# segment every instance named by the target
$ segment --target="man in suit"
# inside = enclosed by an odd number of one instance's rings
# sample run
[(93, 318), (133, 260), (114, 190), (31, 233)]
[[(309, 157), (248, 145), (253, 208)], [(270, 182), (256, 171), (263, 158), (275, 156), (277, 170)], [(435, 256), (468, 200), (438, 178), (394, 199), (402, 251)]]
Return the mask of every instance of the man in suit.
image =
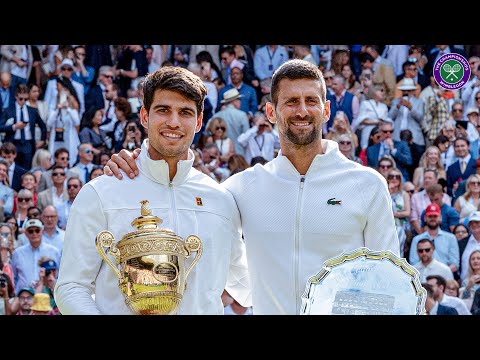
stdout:
[(401, 171), (405, 181), (410, 180), (407, 170), (407, 167), (412, 164), (412, 158), (409, 146), (403, 141), (396, 141), (392, 139), (393, 129), (393, 123), (385, 121), (380, 123), (380, 134), (382, 135), (382, 139), (379, 143), (369, 146), (366, 151), (367, 157), (367, 165), (373, 168), (377, 169), (379, 159), (385, 156), (393, 157), (396, 163), (397, 168)]
[[(4, 111), (0, 119), (0, 132), (5, 132), (5, 142), (12, 142), (15, 146), (17, 150), (17, 154), (16, 161), (18, 165), (28, 170), (31, 168), (33, 155), (37, 149), (44, 146), (46, 138), (46, 125), (39, 115), (38, 110), (25, 104), (29, 97), (29, 91), (27, 85), (23, 84), (19, 84), (16, 89), (15, 96), (16, 102), (13, 106)], [(35, 140), (35, 127), (37, 124), (41, 131), (41, 139), (37, 144)]]
[(105, 91), (107, 86), (113, 83), (114, 72), (112, 66), (105, 65), (100, 67), (98, 77), (98, 81), (96, 85), (90, 88), (85, 96), (85, 109), (90, 109), (91, 107), (100, 108), (105, 108), (107, 103)]
[(53, 166), (52, 171), (51, 177), (53, 185), (50, 187), (38, 193), (37, 206), (42, 212), (47, 206), (52, 205), (57, 207), (68, 199), (68, 195), (66, 187), (66, 173), (65, 168), (61, 165), (57, 164)]
[(454, 198), (452, 202), (453, 204), (457, 196), (455, 194), (459, 184), (462, 180), (466, 180), (469, 176), (476, 173), (476, 159), (473, 159), (470, 153), (470, 143), (468, 139), (463, 137), (457, 137), (453, 143), (455, 156), (457, 160), (450, 165), (447, 170), (447, 193)]
[(428, 61), (426, 65), (424, 70), (427, 75), (432, 75), (434, 65), (440, 56), (451, 53), (456, 53), (463, 56), (467, 59), (467, 56), (464, 50), (460, 48), (456, 47), (452, 45), (435, 45), (435, 47), (430, 50), (427, 55)]
[(13, 189), (17, 192), (22, 188), (21, 181), (22, 183), (22, 175), (28, 171), (14, 162), (17, 156), (17, 151), (16, 147), (13, 143), (9, 142), (4, 142), (0, 147), (0, 156), (7, 160), (8, 164), (9, 164), (8, 175), (10, 186)]
[(433, 286), (427, 283), (422, 283), (422, 285), (425, 289), (427, 293), (427, 296), (425, 304), (425, 309), (428, 315), (459, 315), (456, 309), (452, 307), (439, 304), (439, 302), (435, 300)]

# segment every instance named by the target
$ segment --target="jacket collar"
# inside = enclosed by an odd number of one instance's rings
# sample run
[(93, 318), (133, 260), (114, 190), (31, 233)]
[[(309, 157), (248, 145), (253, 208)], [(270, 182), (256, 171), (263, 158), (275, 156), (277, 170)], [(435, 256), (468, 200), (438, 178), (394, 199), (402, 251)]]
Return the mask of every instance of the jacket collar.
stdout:
[[(148, 150), (149, 144), (147, 138), (142, 143), (140, 156), (138, 157), (137, 164), (140, 172), (152, 180), (163, 185), (170, 185), (169, 172), (169, 166), (165, 160), (152, 160), (149, 155)], [(177, 172), (172, 181), (172, 185), (179, 185), (185, 182), (192, 167), (194, 159), (193, 151), (189, 148), (188, 159), (186, 160), (179, 160), (177, 167)]]
[[(325, 153), (316, 155), (311, 164), (306, 174), (307, 178), (311, 173), (318, 173), (319, 170), (338, 164), (340, 156), (338, 145), (335, 141), (323, 139), (322, 144)], [(280, 176), (283, 177), (283, 175), (289, 175), (287, 177), (295, 176), (296, 178), (302, 175), (298, 171), (286, 156), (282, 155), (281, 150), (280, 150), (276, 158), (271, 161), (276, 166)]]

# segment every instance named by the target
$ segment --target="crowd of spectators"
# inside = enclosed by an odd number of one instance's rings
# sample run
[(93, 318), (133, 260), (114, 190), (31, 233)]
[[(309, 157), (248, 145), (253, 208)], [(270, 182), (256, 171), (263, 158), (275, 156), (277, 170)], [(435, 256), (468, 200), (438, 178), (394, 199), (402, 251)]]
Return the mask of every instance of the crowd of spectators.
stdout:
[[(383, 175), (390, 192), (402, 257), (418, 270), (428, 294), (427, 307), (428, 314), (480, 314), (480, 179), (479, 137), (480, 75), (480, 46), (472, 45), (0, 45), (0, 283), (0, 314), (59, 314), (52, 293), (60, 262), (70, 206), (83, 185), (103, 172), (103, 166), (114, 152), (139, 148), (146, 136), (139, 115), (143, 100), (143, 77), (163, 66), (181, 66), (201, 77), (208, 89), (202, 127), (196, 135), (192, 146), (195, 168), (221, 183), (230, 176), (252, 166), (261, 166), (276, 157), (280, 148), (277, 127), (266, 119), (265, 104), (269, 99), (272, 73), (288, 59), (299, 58), (316, 64), (323, 72), (331, 108), (330, 120), (323, 126), (323, 138), (337, 142), (339, 150), (348, 159), (373, 168)], [(455, 52), (467, 58), (471, 68), (471, 78), (460, 90), (446, 90), (438, 85), (432, 73), (438, 56)], [(224, 303), (228, 314), (248, 314), (252, 312), (225, 296)]]

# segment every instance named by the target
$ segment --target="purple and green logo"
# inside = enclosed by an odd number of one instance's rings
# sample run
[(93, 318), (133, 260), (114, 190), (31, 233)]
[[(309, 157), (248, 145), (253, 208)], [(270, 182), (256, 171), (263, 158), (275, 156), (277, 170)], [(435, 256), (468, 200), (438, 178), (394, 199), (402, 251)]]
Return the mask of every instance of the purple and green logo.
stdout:
[(435, 80), (439, 86), (447, 90), (454, 90), (462, 88), (468, 81), (470, 77), (471, 71), (470, 65), (467, 59), (461, 55), (456, 53), (442, 54), (434, 64), (433, 73)]

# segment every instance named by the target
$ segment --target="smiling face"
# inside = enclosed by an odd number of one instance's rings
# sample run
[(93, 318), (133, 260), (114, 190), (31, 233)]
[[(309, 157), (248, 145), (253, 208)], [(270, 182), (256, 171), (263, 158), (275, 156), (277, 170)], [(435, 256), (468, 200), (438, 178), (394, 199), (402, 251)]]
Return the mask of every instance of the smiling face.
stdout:
[(321, 85), (320, 81), (308, 79), (300, 79), (296, 80), (282, 79), (279, 84), (278, 99), (275, 109), (272, 103), (267, 103), (266, 112), (269, 120), (273, 123), (277, 123), (283, 152), (283, 147), (312, 145), (321, 142), (321, 134), (322, 124), (328, 120), (330, 116), (330, 102), (323, 103), (321, 97)]
[(141, 121), (143, 126), (148, 129), (149, 147), (149, 155), (154, 160), (172, 158), (177, 161), (187, 159), (189, 148), (193, 140), (194, 134), (200, 130), (202, 123), (203, 114), (198, 115), (195, 101), (188, 99), (177, 92), (169, 90), (156, 90), (148, 114), (144, 107), (141, 110)]

